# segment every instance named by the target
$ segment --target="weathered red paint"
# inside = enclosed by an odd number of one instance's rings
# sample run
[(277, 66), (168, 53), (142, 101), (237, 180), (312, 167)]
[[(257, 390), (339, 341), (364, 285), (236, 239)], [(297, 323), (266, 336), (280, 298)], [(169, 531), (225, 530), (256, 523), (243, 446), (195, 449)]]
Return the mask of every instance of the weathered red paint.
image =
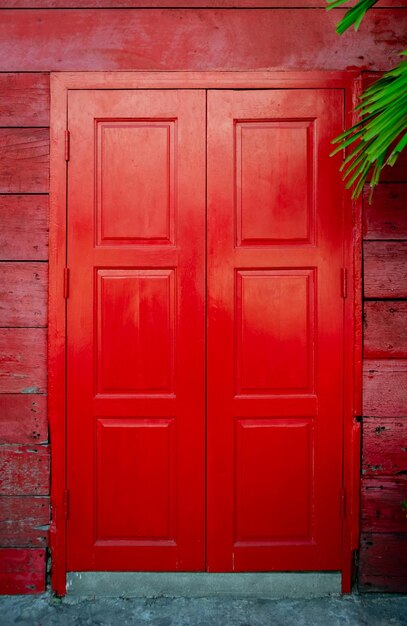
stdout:
[(407, 301), (387, 300), (385, 301), (366, 301), (364, 305), (364, 354), (365, 358), (373, 359), (388, 358), (407, 358), (407, 338), (406, 334), (407, 322)]
[(363, 477), (361, 484), (361, 510), (362, 522), (365, 532), (394, 533), (405, 533), (406, 513), (400, 504), (405, 500), (407, 491), (407, 476), (403, 475), (400, 476), (387, 476), (371, 478)]
[(394, 242), (380, 241), (366, 241), (364, 244), (364, 292), (365, 298), (407, 298), (407, 293), (406, 269), (407, 259), (407, 241)]
[[(37, 128), (0, 128), (0, 193), (47, 193), (49, 184), (49, 129)], [(25, 167), (20, 167), (23, 161)]]
[(407, 360), (392, 360), (365, 360), (363, 371), (363, 415), (374, 417), (405, 417), (406, 413), (405, 394), (407, 387)]
[(1, 260), (5, 261), (12, 260), (22, 261), (27, 260), (48, 260), (48, 195), (0, 195), (0, 238)]
[[(350, 70), (361, 69), (384, 70), (399, 60), (398, 53), (405, 45), (405, 23), (407, 9), (397, 9), (397, 20), (393, 9), (371, 9), (357, 33), (351, 30), (342, 39), (337, 36), (335, 29), (339, 13), (321, 8), (305, 14), (303, 9), (216, 9), (210, 10), (166, 9), (134, 10), (130, 9), (48, 10), (3, 10), (0, 25), (0, 71), (127, 70), (248, 70), (264, 68), (271, 70)], [(156, 36), (158, 23), (160, 37)]]
[(45, 393), (47, 380), (46, 363), (47, 354), (46, 347), (46, 329), (40, 328), (0, 328), (0, 361), (1, 365), (0, 378), (0, 393), (25, 393), (30, 394)]
[(407, 592), (407, 576), (406, 572), (407, 552), (407, 545), (405, 533), (394, 533), (390, 534), (382, 533), (362, 533), (361, 539), (360, 556), (362, 565), (360, 569), (359, 578), (359, 587), (363, 592), (376, 591), (387, 591), (404, 593)]
[(42, 549), (0, 548), (0, 594), (24, 594), (43, 593), (45, 590), (45, 575), (44, 577), (46, 550)]
[[(288, 0), (188, 0), (188, 2), (181, 0), (3, 0), (2, 5), (6, 8), (94, 8), (128, 8), (157, 7), (161, 8), (165, 7), (172, 8), (242, 8), (289, 8), (289, 4)], [(325, 0), (295, 0), (295, 7), (312, 8), (326, 8)], [(405, 7), (404, 0), (379, 0), (377, 7)], [(343, 14), (343, 10), (339, 9), (334, 11), (339, 14)]]
[(407, 205), (407, 185), (404, 183), (384, 183), (379, 185), (375, 189), (371, 205), (369, 204), (370, 188), (367, 186), (364, 192), (364, 240), (407, 240), (407, 212), (405, 208)]
[(28, 394), (0, 394), (0, 443), (17, 443), (21, 444), (44, 443), (48, 441), (47, 398), (45, 396)]
[(47, 547), (48, 543), (48, 533), (50, 513), (49, 506), (49, 497), (37, 496), (0, 496), (0, 534), (2, 546), (18, 547)]
[(0, 126), (7, 127), (44, 127), (49, 126), (49, 74), (45, 73), (40, 74), (36, 73), (0, 73), (0, 99), (2, 104), (0, 108)]
[(48, 269), (47, 264), (39, 263), (4, 262), (0, 264), (0, 327), (43, 327), (47, 325), (47, 315)]
[(49, 492), (49, 446), (43, 445), (7, 445), (5, 444), (0, 447), (0, 495), (47, 495)]
[(364, 453), (363, 458), (362, 469), (363, 475), (404, 475), (407, 471), (407, 451), (406, 447), (407, 435), (407, 419), (385, 418), (365, 418), (363, 424)]

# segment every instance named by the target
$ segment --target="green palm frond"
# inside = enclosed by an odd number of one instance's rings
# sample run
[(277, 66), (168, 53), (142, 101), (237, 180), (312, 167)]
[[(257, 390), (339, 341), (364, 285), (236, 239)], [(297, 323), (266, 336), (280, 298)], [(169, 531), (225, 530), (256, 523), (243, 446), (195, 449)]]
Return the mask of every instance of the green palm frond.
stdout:
[[(331, 156), (354, 144), (342, 165), (343, 177), (346, 182), (346, 189), (354, 185), (352, 197), (355, 198), (359, 196), (369, 176), (372, 191), (378, 183), (382, 169), (387, 165), (393, 166), (402, 150), (407, 146), (407, 60), (403, 60), (399, 65), (385, 74), (362, 94), (356, 110), (360, 116), (360, 121), (331, 142), (337, 145)], [(407, 56), (406, 50), (401, 55)], [(340, 3), (345, 0), (335, 0)]]
[[(355, 32), (357, 31), (367, 11), (379, 1), (377, 0), (359, 0), (356, 4), (346, 12), (342, 20), (336, 25), (336, 32), (339, 34), (343, 34), (350, 26), (354, 25)], [(327, 10), (339, 7), (349, 2), (349, 0), (327, 0)]]

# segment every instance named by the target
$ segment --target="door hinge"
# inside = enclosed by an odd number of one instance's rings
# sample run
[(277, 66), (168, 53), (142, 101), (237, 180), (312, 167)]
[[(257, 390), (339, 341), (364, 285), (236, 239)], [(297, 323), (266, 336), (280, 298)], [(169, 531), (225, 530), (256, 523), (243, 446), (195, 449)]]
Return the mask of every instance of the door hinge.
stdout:
[(68, 161), (69, 161), (70, 157), (70, 132), (69, 130), (65, 130), (65, 160)]
[(340, 516), (342, 519), (346, 517), (346, 492), (345, 488), (341, 488), (340, 493)]
[(70, 499), (69, 490), (65, 489), (63, 493), (63, 503), (64, 517), (66, 521), (69, 517), (69, 511)]
[(65, 267), (64, 270), (64, 297), (66, 300), (69, 296), (69, 286), (70, 272), (69, 268)]
[(341, 273), (341, 286), (342, 296), (343, 298), (347, 298), (348, 292), (348, 272), (347, 268), (342, 268)]

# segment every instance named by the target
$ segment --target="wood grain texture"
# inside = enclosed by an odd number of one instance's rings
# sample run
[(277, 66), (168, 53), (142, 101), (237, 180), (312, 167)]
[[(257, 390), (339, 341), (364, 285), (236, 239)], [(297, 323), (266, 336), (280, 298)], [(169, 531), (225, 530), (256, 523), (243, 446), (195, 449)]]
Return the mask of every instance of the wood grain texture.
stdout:
[(47, 193), (49, 182), (49, 129), (17, 128), (0, 128), (0, 193)]
[(13, 73), (4, 73), (0, 75), (0, 126), (28, 127), (45, 126), (49, 126), (49, 74)]
[(362, 474), (366, 476), (401, 475), (407, 474), (407, 418), (364, 418), (363, 423), (362, 440), (363, 444), (362, 463)]
[(1, 260), (48, 260), (48, 195), (0, 195), (0, 254)]
[(0, 444), (7, 443), (29, 444), (36, 443), (46, 443), (48, 439), (47, 406), (47, 396), (24, 394), (0, 394)]
[(366, 301), (364, 304), (364, 354), (365, 358), (377, 359), (384, 358), (407, 358), (407, 301)]
[(374, 591), (407, 592), (407, 533), (397, 534), (371, 533), (362, 533), (361, 537), (360, 554), (359, 583), (359, 589), (365, 592)]
[(368, 241), (364, 243), (364, 294), (366, 298), (407, 298), (407, 242), (392, 242)]
[(46, 389), (47, 370), (46, 359), (47, 355), (46, 338), (46, 329), (39, 328), (27, 329), (4, 329), (0, 330), (0, 393), (45, 393)]
[[(356, 34), (352, 29), (341, 40), (334, 31), (339, 12), (327, 13), (324, 8), (312, 10), (312, 28), (310, 28), (310, 15), (300, 8), (273, 10), (267, 9), (214, 9), (210, 11), (203, 9), (149, 9), (138, 11), (130, 9), (46, 10), (3, 10), (0, 25), (0, 71), (15, 72), (19, 71), (160, 69), (177, 70), (233, 69), (318, 70), (364, 69), (387, 70), (398, 62), (398, 51), (404, 47), (406, 9), (371, 9)], [(161, 29), (157, 37), (157, 23)]]
[(365, 240), (373, 240), (377, 239), (386, 240), (394, 240), (407, 239), (407, 184), (389, 184), (379, 184), (374, 192), (371, 206), (368, 201), (370, 189), (367, 185), (364, 190), (363, 231)]
[(46, 554), (44, 548), (29, 549), (25, 548), (0, 548), (0, 594), (22, 594), (43, 593), (45, 590), (45, 560)]
[(407, 499), (407, 476), (391, 477), (386, 477), (368, 478), (362, 478), (361, 487), (361, 527), (364, 532), (378, 532), (382, 533), (405, 532), (407, 523), (406, 512), (402, 508), (401, 503)]
[(398, 417), (407, 416), (407, 360), (365, 360), (363, 370), (363, 413), (366, 416), (377, 417)]
[[(260, 8), (264, 7), (273, 8), (289, 8), (293, 6), (297, 7), (312, 8), (326, 8), (325, 0), (295, 0), (295, 2), (290, 4), (290, 0), (2, 0), (2, 7), (7, 8), (107, 8), (133, 8), (148, 7), (192, 8), (195, 7), (201, 8), (205, 7), (210, 8), (242, 8), (246, 7), (253, 8)], [(377, 7), (405, 7), (404, 0), (380, 0)], [(356, 2), (349, 2), (349, 7)]]
[(30, 496), (0, 496), (0, 544), (4, 547), (46, 547), (48, 543), (49, 520), (50, 520), (49, 498), (41, 496), (40, 497)]
[(0, 495), (49, 495), (49, 446), (33, 445), (9, 445), (5, 444), (0, 446)]
[(0, 264), (0, 327), (45, 327), (47, 323), (48, 267), (46, 263), (5, 262)]

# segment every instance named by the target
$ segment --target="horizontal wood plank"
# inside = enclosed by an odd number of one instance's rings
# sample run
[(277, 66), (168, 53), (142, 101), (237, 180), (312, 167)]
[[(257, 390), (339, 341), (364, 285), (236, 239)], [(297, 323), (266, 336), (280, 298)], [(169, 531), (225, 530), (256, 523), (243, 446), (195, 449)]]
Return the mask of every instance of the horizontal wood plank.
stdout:
[(390, 477), (362, 478), (361, 487), (361, 524), (362, 532), (377, 532), (381, 533), (406, 532), (407, 519), (406, 518), (406, 512), (402, 507), (402, 502), (407, 500), (407, 476)]
[(364, 243), (364, 294), (366, 298), (407, 298), (407, 242), (392, 242), (368, 241)]
[(0, 332), (0, 393), (16, 393), (41, 394), (46, 392), (47, 372), (47, 330), (41, 328), (25, 329), (18, 328), (8, 329), (2, 328)]
[(42, 593), (45, 591), (46, 572), (46, 554), (45, 549), (39, 548), (35, 549), (19, 548), (0, 548), (0, 594), (23, 594)]
[(0, 260), (48, 260), (48, 208), (49, 200), (48, 195), (0, 195)]
[(49, 498), (41, 496), (40, 497), (30, 496), (0, 496), (0, 545), (4, 547), (45, 547), (48, 545), (49, 526), (50, 519)]
[(366, 476), (399, 475), (407, 474), (407, 418), (363, 418), (362, 445), (362, 474)]
[(407, 358), (407, 301), (399, 301), (366, 301), (364, 304), (364, 354), (365, 358), (375, 359), (386, 358)]
[(386, 240), (394, 240), (407, 239), (407, 184), (380, 184), (374, 191), (371, 206), (369, 202), (370, 187), (366, 186), (364, 190), (364, 207), (363, 212), (364, 218), (363, 227), (365, 240), (373, 240), (377, 239)]
[(0, 126), (28, 127), (43, 126), (49, 126), (50, 92), (50, 81), (49, 74), (23, 73), (2, 73), (0, 76)]
[(34, 443), (46, 443), (48, 439), (47, 404), (47, 397), (42, 395), (20, 394), (0, 394), (0, 444), (7, 443), (31, 444)]
[(47, 193), (49, 186), (49, 130), (42, 128), (0, 128), (0, 193)]
[(48, 265), (44, 263), (4, 262), (0, 264), (0, 327), (45, 327), (47, 323), (48, 270)]
[(397, 592), (407, 592), (407, 533), (397, 534), (367, 533), (363, 533), (361, 537), (359, 568), (359, 590), (366, 592), (370, 591)]
[(33, 445), (10, 445), (4, 444), (0, 446), (0, 495), (8, 496), (31, 495), (49, 495), (49, 461), (50, 457), (49, 452), (49, 446)]
[(311, 13), (300, 8), (272, 10), (268, 9), (193, 9), (166, 10), (162, 9), (101, 9), (87, 9), (86, 17), (81, 9), (41, 10), (3, 10), (0, 25), (0, 72), (69, 70), (184, 70), (226, 70), (264, 68), (275, 70), (342, 70), (352, 68), (379, 70), (389, 69), (399, 61), (398, 52), (405, 47), (405, 23), (407, 9), (371, 9), (357, 33), (350, 29), (346, 34), (346, 42), (336, 35), (335, 28), (340, 13), (336, 11), (326, 12), (325, 8), (315, 9)]
[(363, 415), (374, 417), (400, 417), (407, 416), (407, 401), (406, 397), (407, 385), (407, 360), (365, 360), (363, 366)]
[[(2, 7), (7, 8), (107, 8), (133, 8), (148, 7), (191, 8), (195, 7), (220, 8), (242, 8), (246, 7), (253, 8), (289, 8), (293, 7), (316, 8), (326, 8), (326, 3), (322, 0), (297, 0), (293, 3), (288, 0), (2, 0)], [(404, 0), (379, 0), (378, 7), (405, 7)], [(355, 4), (355, 0), (348, 5)]]

